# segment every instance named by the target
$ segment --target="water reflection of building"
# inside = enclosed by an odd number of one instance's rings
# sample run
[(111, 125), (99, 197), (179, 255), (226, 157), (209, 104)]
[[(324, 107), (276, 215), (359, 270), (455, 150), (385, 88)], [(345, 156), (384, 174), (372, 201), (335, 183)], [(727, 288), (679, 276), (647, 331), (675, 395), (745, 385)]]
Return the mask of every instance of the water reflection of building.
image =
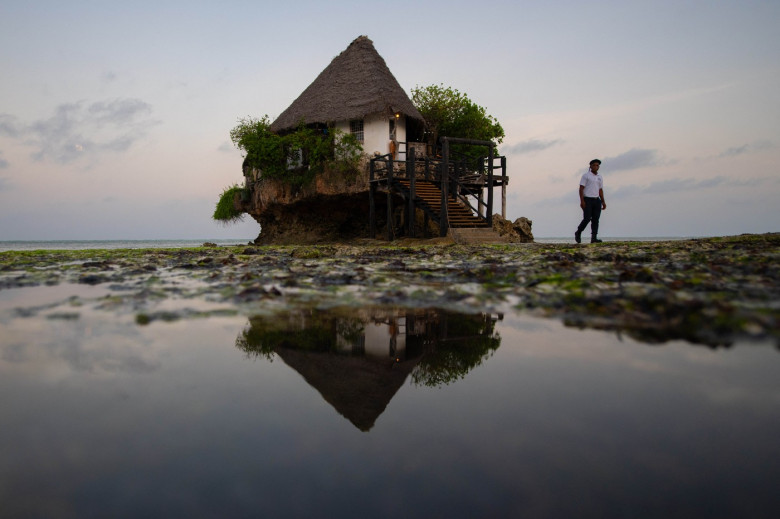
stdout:
[(363, 328), (362, 333), (354, 337), (337, 334), (337, 343), (339, 351), (365, 355), (375, 359), (388, 358), (394, 360), (399, 360), (405, 357), (406, 343), (406, 315), (374, 315), (362, 319)]
[(238, 347), (252, 356), (277, 356), (295, 370), (341, 414), (362, 431), (369, 431), (410, 374), (414, 383), (429, 385), (447, 384), (462, 377), (486, 358), (500, 345), (500, 339), (494, 332), (495, 321), (502, 317), (489, 314), (456, 314), (437, 310), (405, 309), (351, 309), (326, 311), (314, 310), (301, 311), (270, 317), (254, 317), (236, 341)]

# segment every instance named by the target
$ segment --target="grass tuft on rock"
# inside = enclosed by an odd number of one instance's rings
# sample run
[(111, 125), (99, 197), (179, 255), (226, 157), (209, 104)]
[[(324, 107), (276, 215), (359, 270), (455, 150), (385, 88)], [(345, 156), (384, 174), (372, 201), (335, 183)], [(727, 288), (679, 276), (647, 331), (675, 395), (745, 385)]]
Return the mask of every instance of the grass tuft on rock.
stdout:
[(220, 196), (218, 201), (212, 218), (216, 221), (226, 224), (236, 223), (243, 220), (243, 212), (236, 209), (235, 204), (236, 196), (240, 196), (244, 189), (238, 185), (234, 185), (225, 189)]

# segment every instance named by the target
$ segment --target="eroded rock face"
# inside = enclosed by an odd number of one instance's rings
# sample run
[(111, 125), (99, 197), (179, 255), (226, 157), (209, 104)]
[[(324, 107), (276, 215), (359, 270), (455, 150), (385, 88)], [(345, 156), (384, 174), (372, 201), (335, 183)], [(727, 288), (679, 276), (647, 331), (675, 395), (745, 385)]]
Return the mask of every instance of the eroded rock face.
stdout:
[(493, 214), (493, 228), (500, 236), (505, 237), (511, 242), (528, 243), (534, 242), (534, 238), (532, 232), (532, 221), (524, 217), (517, 218), (514, 223), (501, 217), (499, 214)]
[(364, 194), (368, 197), (369, 176), (366, 168), (357, 173), (346, 174), (339, 171), (328, 170), (316, 175), (313, 181), (303, 186), (295, 186), (281, 180), (260, 178), (256, 172), (251, 172), (245, 177), (251, 194), (250, 201), (240, 208), (253, 216), (258, 215), (275, 205), (294, 205), (310, 199), (336, 196)]
[(513, 228), (517, 234), (521, 237), (521, 242), (533, 242), (534, 238), (532, 232), (532, 221), (525, 217), (520, 217), (514, 221)]
[(311, 244), (350, 240), (369, 237), (370, 231), (368, 192), (364, 193), (326, 196), (322, 195), (309, 198), (289, 205), (278, 203), (268, 204), (262, 213), (252, 215), (261, 227), (261, 232), (255, 240), (256, 244)]
[[(303, 186), (294, 186), (280, 180), (258, 178), (257, 172), (252, 171), (246, 172), (246, 182), (249, 189), (249, 200), (235, 199), (237, 209), (246, 212), (260, 224), (261, 232), (255, 240), (256, 244), (310, 244), (346, 241), (363, 238), (387, 238), (387, 193), (379, 193), (376, 198), (377, 236), (371, 236), (369, 212), (369, 175), (367, 166), (359, 172), (347, 174), (340, 171), (328, 170), (317, 175), (313, 181)], [(525, 243), (535, 241), (531, 231), (532, 221), (524, 217), (519, 218), (513, 223), (496, 214), (493, 218), (493, 228), (499, 235), (504, 236), (511, 242)], [(393, 228), (401, 230), (404, 222), (403, 199), (394, 196)], [(438, 233), (438, 222), (429, 222), (429, 236)], [(421, 215), (416, 227), (421, 235), (424, 224)]]
[[(359, 172), (346, 174), (340, 171), (327, 170), (317, 175), (313, 181), (303, 186), (294, 186), (280, 180), (257, 178), (256, 172), (249, 172), (246, 184), (251, 188), (249, 201), (237, 202), (238, 208), (253, 217), (261, 225), (261, 232), (255, 240), (256, 244), (309, 244), (348, 240), (370, 236), (369, 206), (369, 175), (366, 167)], [(380, 205), (385, 197), (378, 198), (377, 214), (381, 221), (386, 205)]]

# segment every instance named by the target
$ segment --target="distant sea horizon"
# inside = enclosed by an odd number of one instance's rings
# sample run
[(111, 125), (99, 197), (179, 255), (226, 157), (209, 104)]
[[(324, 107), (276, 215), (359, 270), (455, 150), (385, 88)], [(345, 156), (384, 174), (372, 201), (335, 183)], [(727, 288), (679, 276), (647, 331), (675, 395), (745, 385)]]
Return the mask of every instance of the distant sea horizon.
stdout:
[[(175, 248), (188, 248), (201, 246), (205, 243), (213, 243), (219, 246), (239, 246), (251, 244), (252, 238), (217, 239), (205, 238), (203, 239), (180, 239), (122, 240), (0, 240), (0, 251), (51, 250), (117, 249)], [(698, 236), (660, 236), (658, 237), (603, 237), (604, 242), (637, 241), (663, 241), (702, 238)], [(535, 237), (535, 243), (563, 244), (575, 242), (573, 237)], [(589, 240), (583, 239), (584, 244)]]
[(129, 240), (0, 240), (0, 251), (25, 250), (72, 250), (95, 249), (134, 249), (157, 248), (183, 248), (198, 247), (207, 242), (222, 246), (243, 245), (249, 244), (252, 240), (251, 238), (219, 239), (207, 238), (205, 239), (157, 239), (141, 240), (137, 239)]

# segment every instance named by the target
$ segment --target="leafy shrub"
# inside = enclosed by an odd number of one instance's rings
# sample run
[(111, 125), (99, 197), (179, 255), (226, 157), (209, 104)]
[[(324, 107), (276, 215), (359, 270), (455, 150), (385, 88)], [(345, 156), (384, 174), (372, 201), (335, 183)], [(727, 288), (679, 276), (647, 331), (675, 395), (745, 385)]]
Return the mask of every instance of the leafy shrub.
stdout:
[(235, 208), (234, 200), (237, 194), (241, 194), (245, 189), (240, 186), (234, 185), (227, 188), (221, 194), (212, 217), (215, 221), (219, 221), (227, 224), (234, 223), (243, 220), (243, 213)]
[(282, 135), (270, 131), (270, 118), (266, 115), (259, 119), (250, 117), (239, 120), (239, 124), (231, 130), (230, 137), (236, 147), (245, 152), (244, 166), (260, 171), (263, 178), (280, 179), (292, 185), (304, 185), (313, 179), (315, 175), (327, 167), (336, 169), (344, 173), (358, 170), (362, 147), (355, 137), (333, 128), (318, 129), (307, 127), (302, 122), (294, 132)]

